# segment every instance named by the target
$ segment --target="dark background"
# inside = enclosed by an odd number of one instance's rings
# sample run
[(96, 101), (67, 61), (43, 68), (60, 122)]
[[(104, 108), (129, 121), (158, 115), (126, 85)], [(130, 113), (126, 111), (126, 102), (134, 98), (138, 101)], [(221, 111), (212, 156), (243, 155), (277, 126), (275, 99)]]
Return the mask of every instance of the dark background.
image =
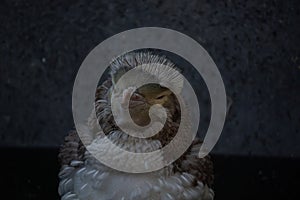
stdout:
[[(200, 43), (209, 53), (218, 67), (223, 78), (228, 96), (232, 97), (233, 103), (220, 139), (213, 151), (216, 164), (216, 199), (248, 199), (263, 197), (262, 193), (267, 197), (288, 199), (297, 192), (296, 185), (299, 176), (300, 144), (300, 110), (299, 106), (300, 98), (300, 1), (292, 1), (201, 1), (87, 1), (1, 1), (0, 6), (0, 134), (1, 157), (5, 159), (1, 167), (5, 173), (2, 184), (8, 186), (10, 194), (19, 195), (15, 199), (56, 199), (57, 180), (56, 176), (58, 168), (56, 157), (59, 145), (63, 144), (63, 138), (73, 126), (71, 106), (71, 97), (73, 84), (77, 71), (86, 55), (98, 44), (108, 37), (128, 29), (147, 26), (156, 26), (174, 29), (190, 36)], [(190, 80), (196, 85), (198, 80), (194, 78)]]

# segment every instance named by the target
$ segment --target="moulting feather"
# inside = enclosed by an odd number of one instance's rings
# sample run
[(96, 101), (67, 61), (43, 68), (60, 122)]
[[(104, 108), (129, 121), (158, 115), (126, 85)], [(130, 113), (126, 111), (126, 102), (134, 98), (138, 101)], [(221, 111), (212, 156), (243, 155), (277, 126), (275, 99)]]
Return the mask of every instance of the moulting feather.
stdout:
[[(212, 200), (214, 196), (214, 192), (211, 188), (213, 180), (213, 166), (209, 156), (201, 159), (197, 157), (201, 144), (200, 140), (196, 138), (188, 150), (177, 160), (168, 166), (154, 172), (137, 174), (121, 172), (110, 168), (102, 164), (89, 153), (90, 151), (102, 154), (107, 150), (99, 148), (99, 142), (105, 134), (112, 142), (128, 151), (139, 152), (149, 152), (157, 150), (168, 144), (176, 134), (180, 121), (180, 106), (174, 95), (164, 84), (164, 79), (172, 80), (179, 90), (182, 90), (183, 81), (175, 70), (176, 65), (164, 57), (148, 52), (132, 52), (119, 57), (111, 63), (111, 77), (99, 86), (96, 92), (95, 105), (95, 113), (91, 114), (86, 127), (82, 127), (79, 131), (85, 132), (86, 137), (82, 139), (89, 145), (85, 147), (74, 130), (65, 138), (65, 143), (61, 148), (59, 156), (61, 163), (59, 191), (62, 200), (72, 200), (127, 199), (131, 200), (136, 199), (152, 199), (156, 200), (163, 199)], [(149, 138), (136, 138), (126, 134), (119, 129), (115, 122), (112, 114), (110, 101), (112, 90), (121, 76), (129, 70), (141, 65), (153, 66), (153, 68), (143, 68), (144, 72), (157, 78), (161, 84), (149, 84), (133, 90), (124, 90), (122, 98), (130, 98), (129, 105), (130, 113), (134, 122), (141, 126), (147, 125), (150, 119), (148, 112), (149, 108), (153, 105), (158, 104), (162, 105), (167, 111), (167, 120), (162, 130), (154, 136)], [(159, 64), (167, 65), (173, 69), (168, 73), (160, 71)], [(97, 125), (98, 121), (104, 132), (99, 132)], [(120, 155), (116, 155), (113, 159), (117, 160)], [(127, 164), (131, 164), (132, 160), (128, 160)]]

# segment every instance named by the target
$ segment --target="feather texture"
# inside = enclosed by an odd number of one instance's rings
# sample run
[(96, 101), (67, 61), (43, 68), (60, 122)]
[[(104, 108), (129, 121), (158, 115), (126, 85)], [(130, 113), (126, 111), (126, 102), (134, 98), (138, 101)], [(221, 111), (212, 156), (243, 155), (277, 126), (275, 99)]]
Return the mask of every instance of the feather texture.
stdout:
[[(111, 63), (111, 73), (112, 79), (107, 80), (98, 87), (95, 98), (95, 107), (96, 113), (92, 113), (88, 121), (87, 125), (82, 127), (81, 131), (86, 133), (87, 137), (83, 138), (88, 145), (85, 147), (75, 131), (71, 131), (65, 139), (65, 144), (60, 148), (59, 158), (61, 165), (61, 169), (59, 175), (60, 180), (59, 189), (59, 193), (62, 200), (76, 200), (126, 199), (135, 200), (151, 199), (158, 200), (163, 199), (212, 200), (214, 196), (214, 192), (211, 188), (213, 181), (213, 165), (209, 156), (201, 159), (197, 157), (201, 144), (200, 140), (196, 139), (187, 151), (177, 160), (168, 166), (156, 171), (150, 173), (134, 174), (122, 172), (112, 169), (104, 165), (94, 158), (89, 152), (105, 153), (105, 149), (98, 148), (101, 143), (101, 138), (105, 136), (117, 145), (129, 151), (138, 152), (150, 152), (161, 148), (170, 142), (177, 132), (180, 121), (180, 108), (175, 100), (172, 104), (168, 104), (167, 119), (165, 126), (157, 135), (147, 139), (143, 138), (136, 138), (128, 135), (120, 131), (113, 118), (111, 110), (110, 99), (111, 90), (115, 83), (122, 74), (129, 70), (142, 64), (160, 63), (168, 65), (175, 69), (175, 65), (166, 58), (147, 52), (137, 52), (127, 54), (118, 58)], [(98, 121), (103, 131), (102, 133), (97, 127)], [(148, 72), (153, 75), (157, 76), (156, 72)], [(133, 161), (128, 160), (128, 164)]]

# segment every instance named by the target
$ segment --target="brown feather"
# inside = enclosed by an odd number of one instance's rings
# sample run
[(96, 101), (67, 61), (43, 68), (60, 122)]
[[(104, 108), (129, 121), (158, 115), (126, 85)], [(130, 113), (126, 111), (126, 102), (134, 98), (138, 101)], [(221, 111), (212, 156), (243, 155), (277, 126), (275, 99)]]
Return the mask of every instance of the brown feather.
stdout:
[(83, 161), (84, 154), (86, 150), (79, 137), (76, 131), (70, 131), (68, 135), (65, 137), (65, 141), (63, 145), (61, 146), (60, 151), (58, 157), (61, 165), (69, 165), (71, 161), (75, 160), (82, 161)]

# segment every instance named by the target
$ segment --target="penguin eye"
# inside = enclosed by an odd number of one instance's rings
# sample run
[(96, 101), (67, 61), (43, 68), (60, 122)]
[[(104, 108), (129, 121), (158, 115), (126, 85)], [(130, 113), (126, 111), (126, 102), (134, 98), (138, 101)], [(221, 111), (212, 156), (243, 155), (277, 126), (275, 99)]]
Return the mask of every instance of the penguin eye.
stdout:
[(163, 97), (166, 95), (161, 95), (155, 98), (158, 100), (163, 99)]

